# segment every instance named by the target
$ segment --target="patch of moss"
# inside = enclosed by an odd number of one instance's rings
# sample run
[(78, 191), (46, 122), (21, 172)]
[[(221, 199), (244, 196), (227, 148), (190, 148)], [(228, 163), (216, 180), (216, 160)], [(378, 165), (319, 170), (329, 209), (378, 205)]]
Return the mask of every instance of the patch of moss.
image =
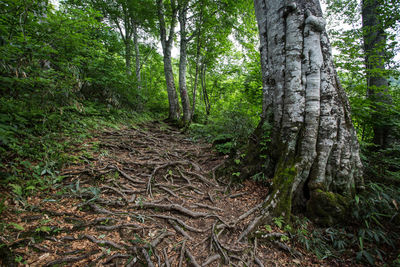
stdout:
[(349, 205), (351, 199), (337, 193), (326, 191), (319, 189), (317, 189), (312, 191), (311, 190), (310, 199), (307, 204), (307, 213), (309, 217), (317, 223), (326, 226), (332, 226), (332, 225), (345, 222), (348, 217)]
[(289, 164), (290, 167), (278, 167), (277, 171), (273, 179), (274, 192), (277, 196), (274, 198), (278, 200), (275, 207), (273, 212), (275, 216), (283, 216), (287, 222), (290, 218), (292, 205), (292, 188), (293, 182), (298, 173), (296, 169), (293, 164)]

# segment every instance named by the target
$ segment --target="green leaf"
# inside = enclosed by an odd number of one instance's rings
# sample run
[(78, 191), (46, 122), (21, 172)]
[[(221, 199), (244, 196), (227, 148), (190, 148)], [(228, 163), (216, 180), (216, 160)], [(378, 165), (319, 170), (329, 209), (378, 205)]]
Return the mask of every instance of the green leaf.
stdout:
[(42, 232), (49, 233), (51, 232), (51, 228), (48, 226), (42, 226), (37, 228), (36, 228), (35, 232), (39, 233)]
[(24, 231), (25, 230), (24, 227), (16, 223), (11, 222), (11, 223), (8, 224), (11, 226), (13, 226), (13, 228), (19, 231)]
[(20, 196), (22, 196), (23, 193), (22, 188), (20, 185), (16, 184), (11, 184), (9, 185), (13, 188), (13, 192), (17, 195)]

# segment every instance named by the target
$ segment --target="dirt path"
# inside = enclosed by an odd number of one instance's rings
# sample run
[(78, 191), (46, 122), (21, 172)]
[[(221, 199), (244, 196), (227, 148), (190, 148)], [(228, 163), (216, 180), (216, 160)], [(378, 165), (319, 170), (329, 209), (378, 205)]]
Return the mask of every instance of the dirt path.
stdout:
[(213, 170), (225, 160), (212, 151), (210, 145), (191, 141), (183, 134), (163, 123), (152, 123), (136, 129), (130, 128), (106, 131), (86, 143), (87, 151), (95, 151), (92, 155), (88, 152), (84, 163), (70, 166), (61, 173), (66, 177), (61, 187), (48, 194), (28, 198), (28, 207), (15, 207), (24, 210), (17, 219), (12, 213), (6, 213), (5, 217), (8, 223), (13, 222), (24, 228), (14, 232), (7, 228), (1, 236), (4, 242), (30, 266), (95, 266), (99, 265), (120, 266), (257, 266), (257, 261), (267, 266), (294, 266), (300, 264), (299, 260), (291, 257), (273, 246), (248, 244), (236, 242), (238, 236), (255, 215), (246, 213), (261, 204), (266, 195), (266, 190), (250, 182), (245, 183), (242, 187), (228, 190), (227, 183), (214, 179)]

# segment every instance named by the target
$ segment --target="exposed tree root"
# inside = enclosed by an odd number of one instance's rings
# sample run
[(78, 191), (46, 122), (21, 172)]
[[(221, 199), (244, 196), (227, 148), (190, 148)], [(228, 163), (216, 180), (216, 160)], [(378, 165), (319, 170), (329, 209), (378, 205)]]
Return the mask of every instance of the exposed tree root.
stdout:
[(199, 212), (195, 212), (188, 209), (180, 205), (176, 204), (160, 204), (148, 202), (144, 202), (142, 203), (128, 206), (130, 207), (128, 208), (132, 208), (153, 209), (161, 209), (167, 211), (175, 211), (194, 218), (210, 216), (211, 214)]
[(145, 181), (141, 181), (133, 178), (129, 175), (125, 173), (125, 172), (121, 170), (116, 166), (112, 165), (113, 166), (109, 166), (109, 168), (117, 170), (122, 176), (133, 183), (142, 184), (146, 184), (146, 182)]
[(191, 253), (188, 248), (185, 248), (185, 254), (189, 257), (191, 265), (195, 267), (200, 267), (202, 266), (198, 264), (195, 258)]
[[(280, 235), (272, 233), (255, 235), (258, 239), (252, 248), (246, 237), (255, 231), (261, 217), (256, 214), (263, 208), (265, 196), (259, 196), (254, 200), (251, 194), (255, 189), (250, 190), (231, 188), (231, 195), (225, 195), (224, 188), (215, 178), (215, 171), (223, 160), (214, 155), (205, 144), (203, 147), (183, 140), (184, 136), (153, 127), (151, 131), (145, 132), (135, 129), (128, 129), (105, 133), (98, 138), (107, 144), (109, 155), (98, 155), (89, 167), (81, 166), (63, 172), (70, 177), (64, 181), (67, 187), (75, 189), (56, 197), (51, 197), (58, 200), (44, 207), (40, 206), (22, 218), (24, 226), (32, 224), (31, 229), (24, 231), (6, 245), (11, 248), (27, 246), (30, 254), (28, 260), (34, 253), (36, 261), (42, 256), (50, 255), (57, 251), (56, 256), (61, 258), (54, 260), (54, 255), (41, 265), (74, 264), (79, 266), (113, 264), (115, 266), (134, 266), (141, 264), (148, 266), (216, 266), (221, 264), (234, 266), (255, 265), (262, 266), (266, 265), (257, 242), (266, 241), (294, 255), (298, 255), (289, 247), (275, 240)], [(41, 229), (42, 222), (48, 223), (41, 234), (42, 242), (32, 238), (36, 229)], [(49, 229), (62, 229), (59, 231), (46, 233)], [(246, 224), (248, 227), (240, 233)], [(97, 246), (102, 249), (93, 250)], [(114, 254), (110, 255), (110, 248)]]
[(142, 248), (142, 250), (141, 251), (144, 256), (146, 260), (147, 264), (148, 267), (154, 267), (154, 265), (148, 252), (146, 249), (147, 248)]
[(107, 226), (96, 226), (96, 229), (99, 230), (107, 231), (111, 231), (123, 228), (134, 227), (134, 230), (140, 230), (144, 228), (145, 227), (138, 226), (140, 225), (129, 223), (131, 224), (123, 224)]
[(45, 266), (52, 266), (64, 263), (71, 263), (79, 261), (83, 259), (85, 259), (99, 252), (97, 251), (99, 250), (94, 250), (90, 252), (82, 255), (76, 256), (67, 256), (60, 259), (54, 260), (44, 265)]
[(215, 254), (207, 258), (203, 264), (202, 265), (202, 266), (206, 266), (210, 264), (215, 261), (219, 260), (222, 257), (218, 254)]
[(150, 243), (151, 247), (153, 247), (153, 248), (157, 246), (165, 237), (172, 236), (175, 234), (171, 232), (164, 232), (160, 235)]
[(273, 241), (273, 243), (279, 247), (281, 249), (288, 252), (293, 255), (300, 258), (302, 257), (302, 254), (299, 252), (291, 248), (285, 244), (281, 242), (277, 241)]
[(168, 254), (167, 253), (166, 248), (164, 248), (163, 251), (165, 265), (166, 267), (170, 267), (170, 263), (168, 258)]
[(94, 237), (90, 235), (84, 235), (83, 238), (85, 238), (89, 240), (94, 243), (98, 244), (99, 245), (106, 245), (111, 246), (117, 249), (123, 250), (124, 248), (123, 246), (112, 241), (108, 240), (99, 240)]
[(189, 171), (185, 171), (185, 173), (195, 176), (200, 180), (206, 184), (210, 186), (214, 186), (217, 187), (218, 185), (206, 178), (202, 175), (198, 173)]
[(127, 259), (131, 257), (132, 256), (128, 254), (124, 254), (118, 253), (116, 254), (115, 254), (107, 258), (107, 260), (102, 264), (107, 264), (111, 263), (114, 259), (119, 258), (123, 258)]
[(119, 189), (109, 186), (103, 186), (99, 189), (104, 189), (113, 191), (115, 192), (121, 196), (122, 196), (123, 199), (127, 202), (129, 201), (126, 195), (119, 190)]
[(154, 217), (163, 218), (169, 220), (167, 221), (171, 220), (175, 221), (183, 226), (184, 228), (193, 232), (202, 233), (207, 231), (208, 230), (204, 230), (198, 229), (188, 225), (183, 221), (181, 219), (170, 216), (160, 215), (151, 215)]
[(263, 217), (262, 215), (258, 216), (248, 225), (249, 226), (245, 229), (246, 230), (242, 232), (237, 240), (237, 242), (241, 242), (243, 238), (244, 238), (254, 230), (259, 223)]
[(207, 208), (208, 209), (222, 212), (223, 210), (217, 207), (212, 206), (205, 204), (200, 203), (196, 203), (192, 206), (197, 207)]
[(182, 265), (184, 257), (185, 252), (186, 240), (184, 240), (182, 244), (181, 250), (180, 254), (178, 267), (182, 267)]
[(175, 221), (170, 219), (168, 221), (171, 225), (176, 231), (177, 232), (184, 236), (186, 239), (191, 240), (192, 240), (192, 238), (187, 232), (177, 225)]

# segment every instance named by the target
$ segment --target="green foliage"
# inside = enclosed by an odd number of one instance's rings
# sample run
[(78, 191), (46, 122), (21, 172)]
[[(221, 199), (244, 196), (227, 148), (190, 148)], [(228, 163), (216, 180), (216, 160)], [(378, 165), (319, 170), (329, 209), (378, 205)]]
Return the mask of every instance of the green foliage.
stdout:
[[(0, 3), (3, 12), (0, 16), (0, 82), (2, 86), (0, 90), (0, 163), (1, 183), (10, 187), (16, 197), (21, 198), (38, 190), (43, 190), (56, 185), (63, 179), (57, 171), (64, 163), (85, 160), (79, 156), (73, 156), (68, 153), (71, 147), (80, 143), (91, 136), (90, 131), (102, 127), (113, 127), (122, 122), (128, 123), (140, 119), (148, 119), (148, 113), (138, 115), (135, 110), (144, 110), (145, 98), (151, 95), (156, 89), (148, 90), (148, 96), (137, 90), (135, 81), (126, 74), (124, 60), (119, 50), (121, 41), (116, 33), (104, 23), (100, 22), (101, 14), (88, 6), (77, 8), (61, 3), (60, 10), (55, 10), (45, 1), (15, 1), (7, 0)], [(154, 63), (160, 60), (156, 53), (149, 57), (150, 62)]]
[(281, 217), (274, 217), (273, 220), (274, 224), (279, 228), (282, 228), (284, 221), (284, 220), (283, 216), (279, 216)]
[(400, 145), (396, 144), (386, 149), (375, 150), (374, 145), (370, 144), (366, 144), (362, 146), (362, 153), (364, 161), (364, 165), (366, 174), (369, 180), (377, 182), (382, 182), (388, 184), (393, 184), (392, 188), (399, 187), (400, 183)]
[(218, 113), (212, 113), (208, 119), (207, 124), (192, 124), (189, 129), (192, 135), (196, 138), (203, 138), (208, 141), (214, 143), (216, 150), (222, 153), (228, 154), (236, 150), (241, 146), (246, 143), (249, 136), (254, 130), (258, 119), (257, 115), (246, 110), (242, 104), (237, 104), (236, 109), (231, 109), (235, 104), (231, 104), (228, 106), (222, 106)]
[(399, 237), (399, 227), (400, 217), (398, 204), (400, 200), (400, 190), (395, 188), (375, 183), (368, 183), (364, 192), (356, 196), (350, 206), (354, 207), (350, 215), (348, 225), (343, 227), (317, 228), (306, 218), (301, 219), (297, 218), (295, 222), (295, 232), (293, 232), (294, 241), (299, 243), (322, 259), (333, 257), (339, 258), (344, 252), (350, 254), (354, 250), (354, 258), (358, 261), (373, 265), (379, 262), (383, 262), (388, 258), (383, 249), (384, 247), (387, 252), (388, 248), (395, 249), (396, 243)]

